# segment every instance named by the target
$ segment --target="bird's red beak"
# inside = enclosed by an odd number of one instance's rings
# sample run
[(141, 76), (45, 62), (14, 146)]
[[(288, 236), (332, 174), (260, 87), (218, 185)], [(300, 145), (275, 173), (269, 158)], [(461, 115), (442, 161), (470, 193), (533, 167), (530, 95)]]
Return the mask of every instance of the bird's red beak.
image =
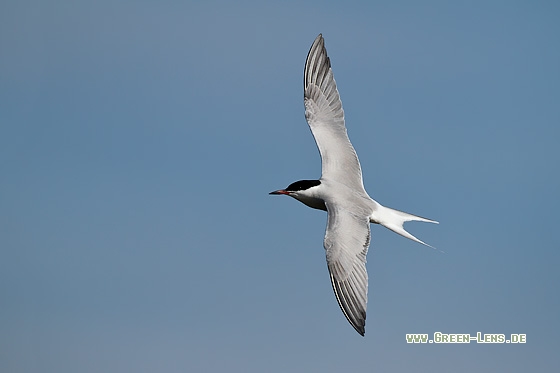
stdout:
[(288, 195), (289, 193), (288, 191), (284, 190), (278, 190), (271, 192), (268, 194), (273, 195)]

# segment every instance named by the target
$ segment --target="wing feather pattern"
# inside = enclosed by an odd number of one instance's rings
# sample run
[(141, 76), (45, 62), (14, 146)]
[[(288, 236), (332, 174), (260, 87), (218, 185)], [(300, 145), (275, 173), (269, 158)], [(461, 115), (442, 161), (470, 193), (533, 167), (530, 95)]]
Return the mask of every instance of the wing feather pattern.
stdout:
[(368, 278), (366, 268), (366, 257), (370, 241), (370, 224), (367, 218), (358, 216), (347, 210), (340, 208), (335, 204), (327, 202), (328, 220), (324, 243), (331, 282), (338, 303), (344, 315), (357, 332), (363, 336), (365, 332), (365, 325), (367, 302)]
[(307, 57), (304, 73), (304, 101), (306, 118), (319, 150), (322, 161), (322, 181), (332, 181), (351, 193), (342, 201), (339, 196), (325, 202), (328, 214), (328, 220), (324, 243), (331, 282), (338, 303), (344, 315), (357, 332), (364, 336), (367, 302), (368, 279), (366, 269), (366, 256), (370, 241), (370, 227), (369, 216), (371, 212), (365, 212), (359, 201), (352, 200), (352, 196), (367, 196), (363, 186), (361, 167), (356, 153), (347, 135), (342, 104), (324, 44), (324, 40), (321, 34), (315, 39)]
[(307, 56), (304, 73), (304, 101), (306, 118), (321, 155), (322, 161), (322, 179), (330, 178), (358, 190), (364, 190), (360, 164), (356, 153), (348, 137), (344, 119), (344, 112), (331, 67), (330, 60), (325, 49), (323, 36), (320, 34), (315, 40)]

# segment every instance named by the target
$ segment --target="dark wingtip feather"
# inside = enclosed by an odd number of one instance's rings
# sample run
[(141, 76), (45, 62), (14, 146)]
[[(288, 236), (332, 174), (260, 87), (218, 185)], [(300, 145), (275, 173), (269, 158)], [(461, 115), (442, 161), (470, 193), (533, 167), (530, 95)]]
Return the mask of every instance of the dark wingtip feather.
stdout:
[(308, 53), (306, 60), (304, 72), (304, 91), (311, 83), (320, 86), (331, 67), (330, 61), (324, 43), (324, 39), (320, 33), (313, 43)]
[(365, 336), (365, 331), (366, 311), (360, 307), (359, 302), (351, 298), (347, 299), (341, 295), (346, 294), (352, 294), (348, 291), (345, 292), (342, 288), (348, 285), (343, 281), (337, 281), (331, 271), (330, 278), (334, 293), (340, 308), (347, 320), (352, 326), (361, 336)]

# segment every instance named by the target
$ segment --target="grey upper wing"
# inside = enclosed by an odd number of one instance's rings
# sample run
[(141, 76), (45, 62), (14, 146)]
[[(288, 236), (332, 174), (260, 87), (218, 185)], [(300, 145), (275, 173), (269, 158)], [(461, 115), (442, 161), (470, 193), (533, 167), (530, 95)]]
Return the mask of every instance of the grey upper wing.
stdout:
[(327, 263), (334, 292), (339, 305), (346, 318), (359, 334), (364, 335), (367, 303), (368, 278), (366, 268), (366, 256), (370, 241), (370, 225), (368, 217), (360, 217), (347, 210), (341, 208), (335, 204), (327, 202), (328, 219), (326, 232), (324, 240), (324, 246), (326, 251)]
[(304, 72), (304, 93), (305, 115), (320, 152), (322, 160), (322, 177), (338, 181), (358, 190), (363, 190), (362, 172), (357, 155), (348, 137), (345, 125), (343, 108), (334, 78), (329, 59), (324, 44), (324, 40), (321, 33), (315, 40), (308, 54)]

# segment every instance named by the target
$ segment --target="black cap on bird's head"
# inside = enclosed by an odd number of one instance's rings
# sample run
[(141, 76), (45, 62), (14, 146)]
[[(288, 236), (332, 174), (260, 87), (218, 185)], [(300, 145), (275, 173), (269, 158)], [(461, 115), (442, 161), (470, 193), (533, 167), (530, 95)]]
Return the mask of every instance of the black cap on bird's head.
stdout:
[(312, 187), (317, 186), (321, 184), (320, 180), (301, 180), (291, 184), (285, 189), (283, 189), (271, 192), (268, 194), (275, 195), (281, 195), (283, 194), (288, 195), (293, 192), (296, 192), (306, 190)]

